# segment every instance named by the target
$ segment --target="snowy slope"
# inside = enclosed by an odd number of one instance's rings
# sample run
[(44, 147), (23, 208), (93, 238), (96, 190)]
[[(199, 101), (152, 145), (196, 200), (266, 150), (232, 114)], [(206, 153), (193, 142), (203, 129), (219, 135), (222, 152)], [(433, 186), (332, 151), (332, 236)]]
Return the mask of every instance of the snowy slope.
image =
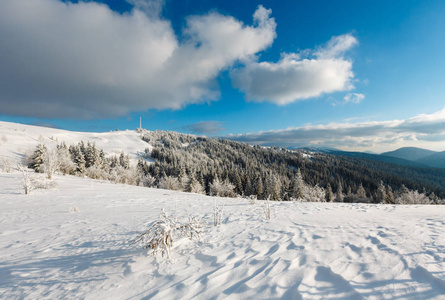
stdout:
[[(272, 221), (264, 221), (263, 202), (252, 205), (241, 199), (216, 198), (217, 204), (225, 204), (223, 220), (221, 227), (207, 226), (201, 242), (192, 242), (183, 238), (175, 242), (171, 259), (152, 256), (138, 246), (130, 245), (129, 241), (158, 217), (164, 207), (172, 215), (177, 200), (177, 216), (183, 220), (188, 212), (211, 223), (214, 198), (198, 195), (164, 190), (112, 184), (82, 178), (56, 176), (59, 187), (52, 190), (38, 190), (23, 196), (20, 173), (0, 173), (0, 299), (268, 299), (273, 298), (296, 299), (445, 299), (445, 206), (413, 206), (280, 202), (271, 203)], [(81, 212), (69, 214), (69, 207), (77, 206)]]
[(135, 131), (117, 131), (101, 133), (75, 132), (51, 128), (27, 125), (0, 121), (0, 157), (6, 157), (18, 161), (22, 158), (26, 151), (33, 149), (41, 142), (49, 147), (54, 147), (59, 143), (64, 141), (67, 145), (79, 143), (81, 141), (95, 143), (98, 149), (103, 149), (107, 155), (119, 155), (123, 150), (127, 155), (128, 153), (134, 164), (138, 157), (138, 152), (142, 152), (147, 148), (152, 148), (149, 144), (141, 140), (140, 135)]

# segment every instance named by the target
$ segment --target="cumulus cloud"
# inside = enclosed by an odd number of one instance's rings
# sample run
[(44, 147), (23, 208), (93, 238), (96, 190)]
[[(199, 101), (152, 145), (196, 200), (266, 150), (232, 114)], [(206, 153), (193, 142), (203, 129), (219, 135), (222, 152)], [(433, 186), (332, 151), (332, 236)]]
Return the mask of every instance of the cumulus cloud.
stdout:
[(196, 123), (190, 124), (183, 127), (183, 129), (184, 129), (195, 134), (204, 134), (204, 135), (208, 134), (212, 135), (224, 130), (222, 123), (218, 121), (202, 121)]
[(279, 130), (261, 132), (227, 136), (228, 139), (255, 144), (264, 145), (268, 146), (273, 145), (284, 147), (294, 147), (315, 146), (332, 147), (347, 150), (364, 150), (373, 149), (377, 151), (386, 151), (388, 147), (395, 148), (406, 146), (414, 146), (434, 148), (438, 150), (445, 150), (445, 109), (431, 114), (423, 114), (404, 120), (376, 121), (371, 122), (349, 123), (333, 123), (325, 125), (310, 125)]
[[(324, 93), (330, 93), (340, 91), (351, 90), (353, 86), (351, 81), (354, 76), (352, 69), (352, 62), (344, 58), (344, 53), (358, 43), (357, 39), (353, 36), (349, 34), (333, 37), (325, 46), (320, 48), (316, 51), (306, 50), (300, 53), (283, 54), (281, 59), (277, 63), (269, 62), (259, 62), (251, 61), (243, 68), (233, 70), (231, 74), (233, 85), (245, 93), (248, 100), (261, 102), (266, 101), (275, 103), (280, 105), (284, 105), (296, 101), (319, 96)], [(304, 53), (309, 53), (311, 58), (304, 58)]]
[(198, 103), (219, 99), (219, 90), (214, 80), (218, 74), (238, 61), (246, 60), (270, 46), (275, 38), (275, 23), (270, 11), (260, 5), (254, 14), (252, 26), (247, 26), (232, 17), (213, 13), (188, 18), (180, 43), (173, 30), (170, 22), (148, 13), (151, 5), (162, 9), (162, 1), (128, 0), (136, 6), (130, 13), (121, 14), (111, 11), (108, 6), (94, 2), (67, 3), (56, 0), (0, 0), (0, 113), (12, 115), (52, 118), (70, 117), (80, 119), (122, 116), (132, 111), (151, 109), (179, 108), (190, 103)]

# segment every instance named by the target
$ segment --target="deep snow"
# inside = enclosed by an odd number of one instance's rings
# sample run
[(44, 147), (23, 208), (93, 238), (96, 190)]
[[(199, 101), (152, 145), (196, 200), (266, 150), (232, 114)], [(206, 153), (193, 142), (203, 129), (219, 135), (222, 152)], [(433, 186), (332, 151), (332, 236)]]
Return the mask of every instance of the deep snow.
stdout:
[[(56, 176), (58, 188), (51, 190), (37, 190), (25, 196), (20, 185), (21, 173), (0, 173), (0, 229), (0, 298), (65, 299), (189, 299), (193, 298), (208, 299), (266, 299), (274, 298), (297, 299), (383, 299), (387, 298), (430, 299), (442, 299), (445, 295), (445, 206), (409, 206), (284, 202), (271, 202), (272, 221), (265, 221), (262, 201), (254, 205), (243, 199), (216, 198), (217, 203), (224, 206), (223, 224), (218, 227), (212, 226), (214, 198), (200, 195), (114, 184), (69, 176)], [(149, 251), (129, 243), (165, 210), (175, 215), (175, 199), (177, 203), (177, 218), (185, 220), (187, 213), (200, 216), (209, 224), (200, 243), (181, 238), (174, 242), (171, 259), (150, 255)], [(78, 206), (80, 213), (70, 213), (68, 209)]]

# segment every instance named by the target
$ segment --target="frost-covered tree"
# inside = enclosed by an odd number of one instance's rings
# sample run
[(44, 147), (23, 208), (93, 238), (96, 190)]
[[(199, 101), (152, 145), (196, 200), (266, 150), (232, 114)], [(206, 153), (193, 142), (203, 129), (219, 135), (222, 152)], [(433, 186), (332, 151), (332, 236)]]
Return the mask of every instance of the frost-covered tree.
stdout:
[(417, 191), (404, 190), (404, 192), (400, 194), (400, 196), (395, 199), (395, 203), (398, 204), (430, 204), (431, 200), (424, 194)]
[(326, 202), (333, 202), (335, 198), (335, 196), (333, 192), (330, 184), (328, 184), (326, 190)]
[(217, 177), (210, 186), (211, 195), (215, 196), (224, 197), (233, 197), (235, 196), (234, 189), (235, 188), (233, 184), (228, 180), (220, 181)]
[(357, 196), (360, 198), (365, 199), (366, 197), (366, 191), (363, 186), (361, 182), (357, 190)]
[(303, 193), (304, 195), (303, 197), (304, 201), (315, 202), (324, 202), (326, 198), (325, 191), (323, 188), (317, 185), (313, 186), (313, 187), (309, 185), (305, 185), (303, 189)]
[(28, 167), (33, 169), (35, 172), (39, 173), (43, 173), (44, 171), (45, 154), (47, 150), (46, 146), (42, 144), (38, 144), (36, 149), (28, 160)]
[(74, 174), (75, 167), (74, 163), (71, 159), (71, 156), (65, 143), (63, 141), (63, 143), (57, 146), (57, 150), (59, 165), (59, 170), (63, 175), (70, 174)]
[(344, 198), (343, 192), (343, 188), (341, 182), (338, 182), (338, 186), (336, 194), (336, 201), (339, 202), (343, 202)]
[(22, 184), (24, 188), (25, 195), (29, 194), (31, 191), (33, 187), (33, 184), (31, 178), (27, 169), (21, 165), (18, 165), (19, 172), (20, 171), (21, 171), (23, 176), (22, 180)]
[(159, 185), (158, 183), (159, 188), (173, 190), (182, 190), (182, 187), (177, 177), (170, 176), (166, 176), (161, 179), (160, 178)]
[(127, 155), (122, 151), (119, 157), (119, 165), (125, 169), (129, 169), (130, 167), (129, 156)]
[(52, 176), (59, 167), (58, 153), (56, 149), (47, 149), (44, 154), (44, 171), (46, 172), (47, 176), (48, 179), (52, 179)]
[(71, 158), (75, 165), (75, 173), (81, 176), (83, 176), (85, 172), (85, 160), (84, 155), (82, 151), (82, 147), (78, 145), (76, 146), (72, 145), (69, 147), (69, 151), (71, 155)]
[(385, 200), (384, 198), (384, 203), (389, 204), (395, 204), (395, 199), (391, 186), (387, 186)]
[(256, 191), (257, 199), (263, 199), (263, 195), (264, 189), (262, 179), (259, 177), (258, 176), (256, 183)]
[(387, 198), (386, 192), (386, 188), (383, 182), (384, 181), (380, 181), (379, 185), (377, 189), (376, 194), (377, 201), (378, 203), (382, 203), (385, 202), (386, 196)]

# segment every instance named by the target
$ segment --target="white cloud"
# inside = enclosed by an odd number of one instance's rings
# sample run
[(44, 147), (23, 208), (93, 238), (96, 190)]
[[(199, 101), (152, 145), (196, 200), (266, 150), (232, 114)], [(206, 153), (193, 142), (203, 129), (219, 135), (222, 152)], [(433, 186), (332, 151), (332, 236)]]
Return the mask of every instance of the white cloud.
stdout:
[(371, 122), (349, 123), (333, 123), (325, 125), (310, 125), (285, 129), (228, 136), (227, 138), (252, 144), (271, 145), (286, 147), (321, 146), (333, 147), (345, 150), (365, 150), (384, 151), (406, 146), (415, 146), (445, 151), (445, 109), (431, 114), (423, 114), (404, 120), (376, 121)]
[(345, 103), (354, 103), (358, 104), (359, 103), (366, 98), (364, 94), (356, 93), (348, 93), (344, 98)]
[(151, 109), (179, 108), (187, 104), (216, 100), (219, 96), (219, 90), (215, 83), (215, 76), (238, 60), (245, 60), (270, 46), (275, 38), (275, 20), (270, 17), (271, 11), (259, 6), (254, 15), (254, 26), (247, 26), (232, 17), (213, 13), (189, 18), (182, 37), (183, 42), (179, 42), (169, 22), (147, 13), (151, 5), (162, 5), (162, 1), (131, 0), (136, 6), (133, 11), (122, 15), (110, 10), (108, 6), (93, 2), (66, 3), (56, 0), (0, 0), (0, 98), (1, 114), (40, 117), (70, 117), (78, 119), (121, 116), (133, 111)]
[(319, 96), (324, 93), (329, 93), (353, 89), (352, 80), (354, 76), (352, 69), (352, 62), (343, 57), (345, 51), (358, 43), (356, 38), (349, 34), (333, 37), (326, 46), (315, 51), (304, 51), (301, 53), (314, 53), (312, 58), (302, 58), (302, 55), (297, 53), (285, 54), (277, 63), (269, 62), (256, 62), (252, 61), (246, 64), (244, 68), (233, 70), (231, 74), (233, 85), (245, 93), (248, 100), (261, 102), (266, 101), (282, 105), (290, 103), (295, 101)]

